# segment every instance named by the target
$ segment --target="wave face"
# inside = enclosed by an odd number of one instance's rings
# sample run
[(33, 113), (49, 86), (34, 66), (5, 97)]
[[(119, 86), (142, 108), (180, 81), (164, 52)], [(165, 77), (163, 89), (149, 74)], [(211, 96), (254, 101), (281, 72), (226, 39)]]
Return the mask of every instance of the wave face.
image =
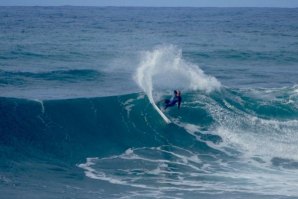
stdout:
[[(291, 197), (297, 196), (297, 184), (294, 176), (298, 174), (297, 138), (296, 134), (298, 126), (297, 86), (279, 89), (237, 89), (223, 88), (210, 94), (200, 91), (184, 93), (183, 98), (183, 106), (181, 110), (174, 108), (167, 110), (166, 114), (173, 122), (167, 126), (149, 102), (148, 97), (141, 93), (110, 97), (61, 100), (35, 101), (23, 99), (7, 98), (0, 98), (0, 108), (1, 112), (0, 127), (1, 160), (3, 167), (9, 170), (17, 167), (19, 159), (30, 161), (38, 159), (46, 159), (48, 163), (59, 162), (70, 165), (77, 164), (78, 174), (83, 170), (87, 178), (94, 179), (99, 187), (109, 187), (97, 193), (98, 197), (125, 197), (137, 198), (142, 197), (193, 197), (197, 195), (213, 197), (218, 194), (222, 196), (244, 198), (254, 196), (265, 197), (275, 195)], [(6, 178), (6, 184), (15, 183), (13, 178)], [(121, 192), (112, 192), (116, 189), (121, 189)]]

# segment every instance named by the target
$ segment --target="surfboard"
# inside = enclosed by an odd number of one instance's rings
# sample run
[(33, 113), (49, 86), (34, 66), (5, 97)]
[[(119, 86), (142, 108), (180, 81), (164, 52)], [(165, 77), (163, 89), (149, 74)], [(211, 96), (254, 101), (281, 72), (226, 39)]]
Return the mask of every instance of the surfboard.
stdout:
[(171, 122), (169, 118), (168, 120), (168, 118), (160, 109), (155, 103), (154, 101), (152, 104), (153, 106), (163, 119), (167, 124), (170, 124)]

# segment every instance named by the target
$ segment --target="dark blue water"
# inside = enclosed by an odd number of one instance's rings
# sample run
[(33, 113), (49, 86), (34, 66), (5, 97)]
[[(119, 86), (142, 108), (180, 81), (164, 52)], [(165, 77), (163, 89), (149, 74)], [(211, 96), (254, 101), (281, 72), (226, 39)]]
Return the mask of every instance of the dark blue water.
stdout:
[[(298, 128), (298, 9), (258, 8), (151, 8), (75, 7), (0, 7), (0, 190), (2, 198), (294, 198), (298, 197), (298, 140), (297, 136)], [(181, 89), (183, 102), (180, 110), (174, 107), (163, 112), (172, 121), (167, 125), (154, 107), (154, 103), (161, 107), (163, 99), (171, 96), (172, 90), (177, 88)]]

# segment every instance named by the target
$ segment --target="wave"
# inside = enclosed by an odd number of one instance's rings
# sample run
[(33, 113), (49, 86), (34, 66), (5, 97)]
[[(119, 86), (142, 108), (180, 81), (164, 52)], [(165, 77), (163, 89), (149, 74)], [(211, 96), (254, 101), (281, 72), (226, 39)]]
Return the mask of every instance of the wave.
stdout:
[[(74, 164), (83, 169), (88, 177), (115, 184), (150, 190), (156, 190), (160, 187), (166, 191), (183, 189), (190, 191), (208, 190), (217, 192), (230, 190), (235, 191), (240, 187), (246, 192), (253, 192), (261, 194), (272, 194), (261, 188), (265, 183), (269, 191), (276, 190), (273, 194), (297, 195), (297, 189), (292, 185), (284, 186), (283, 181), (293, 182), (289, 172), (293, 174), (298, 172), (297, 140), (295, 135), (298, 125), (297, 86), (277, 89), (240, 89), (222, 88), (218, 91), (210, 93), (199, 91), (185, 92), (183, 96), (183, 107), (179, 110), (174, 108), (167, 110), (165, 114), (174, 122), (168, 125), (164, 123), (150, 103), (149, 99), (144, 93), (140, 93), (118, 96), (94, 98), (86, 98), (59, 100), (46, 100), (42, 101), (11, 98), (0, 98), (0, 141), (1, 157), (3, 162), (13, 159), (39, 157), (50, 157)], [(208, 183), (203, 183), (197, 180), (203, 177)], [(235, 180), (240, 184), (236, 186), (232, 184)], [(212, 183), (215, 177), (218, 183)], [(266, 106), (266, 111), (261, 110)]]

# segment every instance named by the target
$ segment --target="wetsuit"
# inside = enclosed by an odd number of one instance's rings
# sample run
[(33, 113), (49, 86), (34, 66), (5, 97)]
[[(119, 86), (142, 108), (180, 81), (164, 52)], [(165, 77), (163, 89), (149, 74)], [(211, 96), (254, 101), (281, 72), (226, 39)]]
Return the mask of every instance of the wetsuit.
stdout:
[(172, 96), (171, 100), (165, 100), (165, 109), (172, 106), (176, 105), (176, 103), (178, 103), (178, 107), (180, 110), (180, 106), (182, 99), (180, 95), (178, 97), (177, 95), (173, 97)]

